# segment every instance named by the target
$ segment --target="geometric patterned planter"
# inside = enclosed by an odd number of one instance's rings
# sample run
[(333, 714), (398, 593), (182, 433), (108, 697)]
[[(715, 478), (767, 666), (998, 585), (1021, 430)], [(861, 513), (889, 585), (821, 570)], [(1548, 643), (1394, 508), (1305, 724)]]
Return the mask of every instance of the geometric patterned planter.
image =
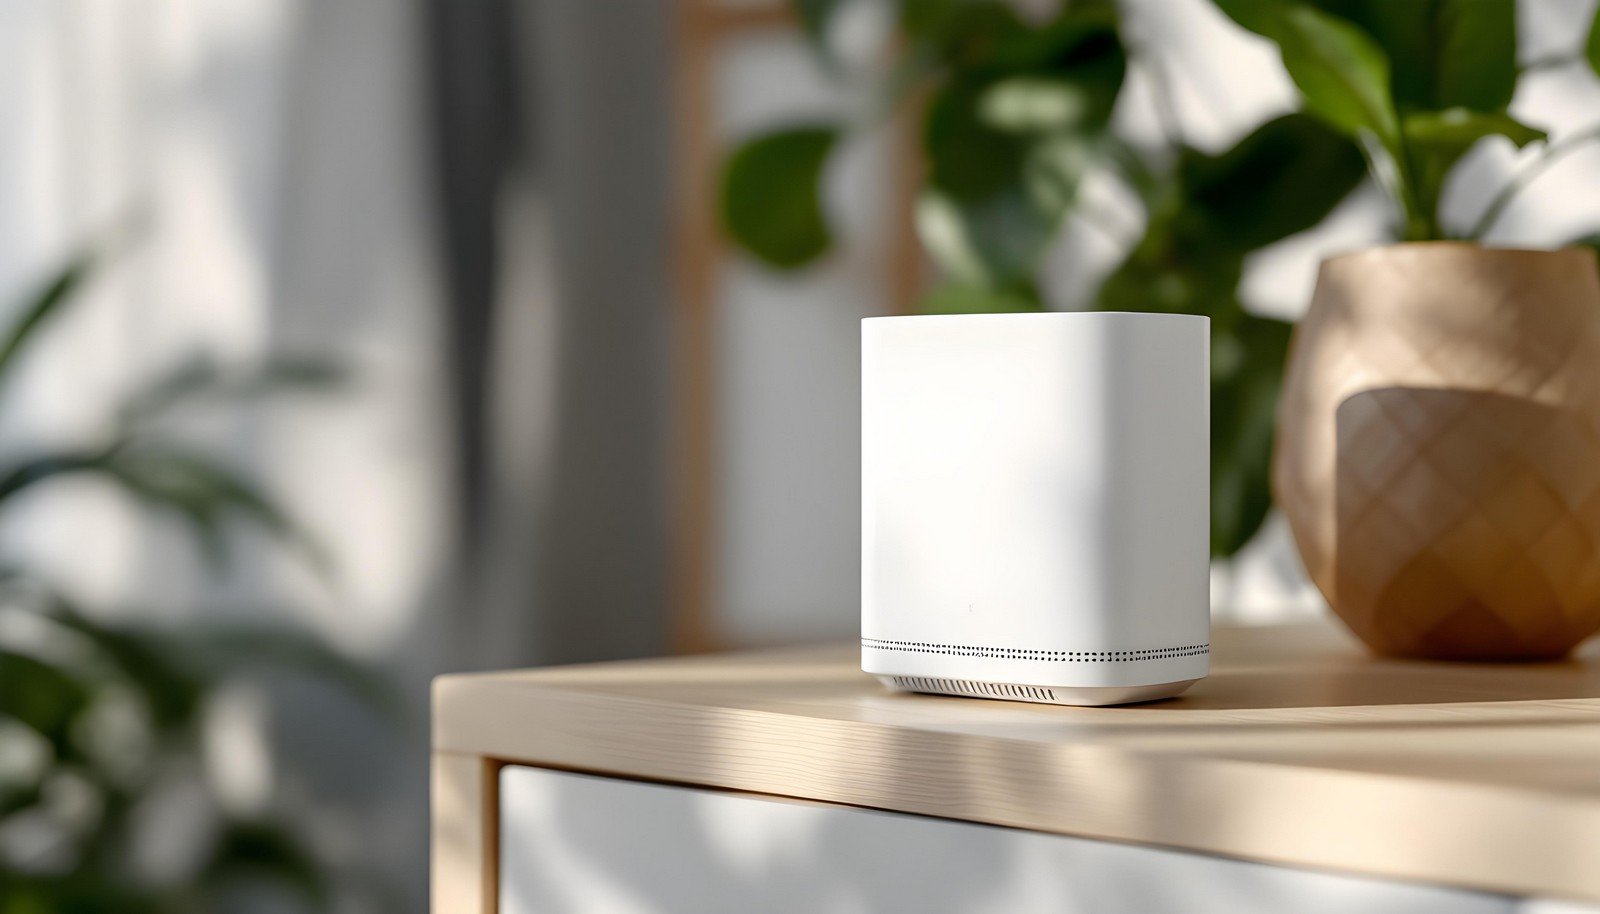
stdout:
[(1341, 619), (1375, 651), (1388, 655), (1467, 660), (1557, 659), (1600, 628), (1600, 276), (1590, 250), (1532, 251), (1489, 249), (1462, 243), (1393, 244), (1324, 261), (1309, 311), (1294, 331), (1278, 415), (1272, 485), (1310, 575)]

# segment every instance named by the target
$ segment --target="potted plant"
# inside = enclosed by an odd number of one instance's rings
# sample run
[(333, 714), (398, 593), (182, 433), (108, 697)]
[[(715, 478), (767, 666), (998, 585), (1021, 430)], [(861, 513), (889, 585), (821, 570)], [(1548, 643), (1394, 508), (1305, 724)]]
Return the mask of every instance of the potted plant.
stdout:
[(1385, 0), (1216, 0), (1234, 22), (1275, 42), (1308, 112), (1361, 143), (1375, 177), (1395, 201), (1395, 244), (1325, 260), (1308, 313), (1295, 331), (1279, 413), (1272, 481), (1310, 574), (1339, 616), (1372, 648), (1384, 654), (1453, 659), (1558, 658), (1600, 627), (1600, 281), (1590, 249), (1537, 251), (1491, 248), (1479, 242), (1515, 193), (1573, 145), (1554, 142), (1467, 227), (1444, 225), (1438, 212), (1445, 178), (1477, 142), (1541, 143), (1546, 135), (1507, 113), (1519, 74), (1513, 0), (1445, 0), (1426, 3)]
[[(1231, 556), (1256, 533), (1272, 504), (1267, 483), (1274, 413), (1290, 324), (1247, 312), (1237, 294), (1244, 262), (1250, 253), (1319, 223), (1365, 175), (1356, 142), (1313, 116), (1292, 114), (1266, 122), (1219, 155), (1198, 150), (1169, 122), (1164, 143), (1139, 145), (1120, 135), (1112, 119), (1130, 65), (1157, 64), (1123, 39), (1116, 3), (1076, 1), (1040, 18), (1024, 18), (1008, 3), (977, 0), (883, 0), (899, 32), (893, 60), (867, 80), (868, 113), (861, 117), (791, 124), (748, 139), (732, 152), (721, 182), (720, 209), (729, 238), (774, 270), (798, 270), (827, 253), (833, 238), (819, 189), (829, 157), (850, 132), (872, 126), (891, 110), (908, 109), (920, 128), (924, 175), (914, 220), (923, 246), (942, 278), (921, 302), (932, 313), (1041, 310), (1049, 298), (1039, 279), (1048, 245), (1069, 220), (1111, 236), (1127, 253), (1100, 285), (1088, 307), (1106, 310), (1164, 311), (1208, 315), (1212, 334), (1211, 550), (1214, 556)], [(1142, 234), (1133, 235), (1080, 191), (1090, 176), (1110, 177), (1130, 190), (1144, 212)], [(794, 9), (825, 65), (838, 75), (848, 70), (825, 40), (840, 3), (799, 0)]]

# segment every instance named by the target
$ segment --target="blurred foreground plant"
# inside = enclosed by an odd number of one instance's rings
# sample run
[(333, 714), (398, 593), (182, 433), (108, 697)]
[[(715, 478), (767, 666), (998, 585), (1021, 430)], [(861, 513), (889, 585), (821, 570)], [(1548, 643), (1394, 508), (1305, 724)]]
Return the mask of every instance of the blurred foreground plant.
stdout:
[[(1042, 21), (1027, 21), (1007, 3), (984, 0), (877, 0), (891, 11), (899, 34), (895, 59), (873, 95), (869, 122), (900, 106), (910, 106), (920, 124), (925, 177), (916, 212), (916, 230), (945, 280), (922, 301), (931, 313), (1039, 310), (1045, 306), (1037, 281), (1047, 249), (1069, 219), (1077, 219), (1127, 250), (1095, 295), (1091, 308), (1207, 314), (1212, 321), (1212, 553), (1231, 556), (1255, 534), (1271, 505), (1268, 474), (1275, 405), (1291, 325), (1245, 312), (1238, 291), (1244, 261), (1252, 252), (1318, 224), (1363, 177), (1363, 156), (1352, 141), (1314, 117), (1292, 113), (1262, 125), (1220, 156), (1190, 147), (1178, 134), (1161, 79), (1155, 81), (1168, 139), (1158, 148), (1140, 148), (1118, 136), (1111, 121), (1132, 53), (1119, 31), (1119, 7), (1105, 0), (1077, 0)], [(861, 126), (840, 121), (793, 125), (754, 137), (735, 149), (726, 166), (720, 200), (723, 223), (736, 244), (772, 268), (795, 269), (819, 258), (833, 242), (819, 193), (826, 160), (846, 133)], [(1081, 189), (1098, 174), (1128, 189), (1144, 211), (1144, 235), (1133, 239)], [(795, 0), (796, 12), (826, 66), (838, 70), (826, 36), (843, 7), (870, 0)]]
[[(208, 715), (219, 690), (254, 677), (291, 671), (321, 678), (386, 712), (391, 711), (388, 688), (307, 636), (280, 628), (199, 619), (180, 626), (101, 622), (24, 567), (0, 558), (0, 913), (215, 911), (237, 909), (242, 893), (291, 898), (301, 910), (325, 909), (332, 899), (329, 873), (295, 830), (265, 814), (228, 809), (207, 774)], [(274, 502), (230, 466), (163, 433), (158, 420), (199, 400), (233, 402), (290, 389), (317, 390), (338, 382), (341, 372), (324, 360), (277, 360), (251, 372), (231, 369), (200, 356), (156, 378), (121, 405), (100, 442), (0, 461), (0, 515), (45, 482), (67, 476), (94, 477), (117, 487), (150, 509), (179, 517), (211, 565), (228, 561), (228, 523), (248, 523), (294, 546), (314, 567), (329, 571), (324, 553)], [(19, 356), (54, 317), (67, 308), (96, 265), (93, 253), (79, 256), (18, 309), (9, 327), (0, 328), (0, 386), (12, 382)], [(214, 820), (164, 823), (169, 834), (159, 834), (157, 807), (175, 786), (209, 796)], [(141, 863), (158, 843), (189, 844), (186, 863), (155, 873)]]

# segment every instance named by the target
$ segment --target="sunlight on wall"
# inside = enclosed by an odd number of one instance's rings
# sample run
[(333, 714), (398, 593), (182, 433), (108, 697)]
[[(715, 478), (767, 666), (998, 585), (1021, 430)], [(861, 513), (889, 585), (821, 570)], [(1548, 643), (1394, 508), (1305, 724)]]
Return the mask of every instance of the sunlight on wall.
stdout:
[(36, 3), (9, 3), (0, 14), (0, 112), (13, 127), (0, 147), (0, 185), (10, 203), (0, 214), (0, 289), (11, 298), (33, 286), (82, 244), (98, 242), (136, 218), (141, 227), (113, 251), (74, 309), (49, 331), (4, 399), (7, 441), (28, 444), (79, 440), (103, 424), (119, 396), (153, 371), (201, 350), (247, 364), (275, 350), (330, 352), (350, 361), (359, 379), (353, 391), (331, 402), (276, 407), (201, 428), (202, 437), (265, 476), (341, 555), (341, 588), (330, 595), (301, 580), (278, 593), (283, 563), (268, 558), (224, 585), (206, 584), (193, 557), (163, 525), (135, 524), (126, 505), (94, 484), (60, 483), (34, 494), (0, 532), (8, 548), (54, 571), (71, 591), (96, 603), (139, 601), (170, 614), (199, 599), (263, 603), (282, 598), (306, 608), (301, 620), (369, 654), (393, 646), (409, 629), (418, 596), (440, 572), (444, 446), (439, 433), (432, 272), (422, 220), (422, 173), (415, 141), (415, 67), (404, 14), (365, 15), (283, 0)]

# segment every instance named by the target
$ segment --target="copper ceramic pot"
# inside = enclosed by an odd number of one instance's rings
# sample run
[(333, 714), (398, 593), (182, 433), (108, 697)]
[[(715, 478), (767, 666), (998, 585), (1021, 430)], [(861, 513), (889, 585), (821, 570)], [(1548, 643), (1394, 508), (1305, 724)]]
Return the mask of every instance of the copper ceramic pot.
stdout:
[(1383, 654), (1448, 659), (1535, 659), (1560, 657), (1600, 628), (1600, 281), (1593, 252), (1489, 249), (1462, 243), (1397, 244), (1324, 261), (1309, 311), (1294, 333), (1279, 412), (1273, 484), (1310, 575), (1339, 616), (1373, 649)]

